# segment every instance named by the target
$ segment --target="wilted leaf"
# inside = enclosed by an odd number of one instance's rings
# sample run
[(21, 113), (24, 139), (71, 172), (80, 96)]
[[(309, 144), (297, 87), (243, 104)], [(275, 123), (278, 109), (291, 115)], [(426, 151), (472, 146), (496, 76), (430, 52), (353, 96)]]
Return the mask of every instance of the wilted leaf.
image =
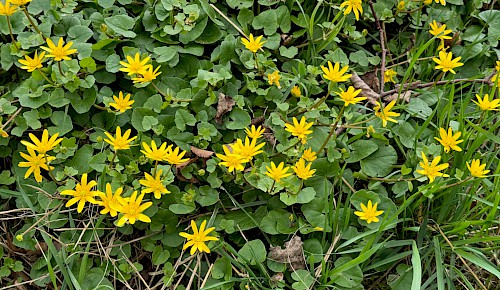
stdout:
[(218, 103), (217, 108), (217, 112), (215, 117), (215, 121), (220, 124), (222, 124), (222, 118), (221, 118), (225, 113), (230, 112), (235, 104), (235, 102), (232, 97), (219, 93)]
[(351, 76), (350, 79), (353, 85), (356, 89), (360, 89), (362, 90), (360, 94), (360, 96), (362, 96), (367, 97), (370, 102), (374, 105), (375, 105), (379, 98), (379, 94), (372, 90), (354, 71)]
[(283, 250), (280, 246), (271, 247), (268, 255), (269, 259), (282, 263), (286, 263), (289, 270), (294, 271), (298, 269), (305, 269), (305, 262), (303, 250), (303, 243), (299, 236), (294, 236), (292, 239), (284, 244), (285, 248)]

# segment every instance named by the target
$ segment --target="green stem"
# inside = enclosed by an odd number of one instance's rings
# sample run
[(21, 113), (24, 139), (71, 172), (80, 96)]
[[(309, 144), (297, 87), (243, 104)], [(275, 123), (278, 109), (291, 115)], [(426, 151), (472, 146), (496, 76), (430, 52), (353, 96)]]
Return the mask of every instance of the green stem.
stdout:
[(327, 137), (317, 152), (318, 156), (326, 146), (329, 141), (334, 133), (337, 127), (337, 125), (341, 118), (344, 112), (345, 108), (345, 106), (342, 106), (340, 111), (338, 115), (334, 124), (333, 124), (331, 129)]
[(157, 173), (158, 164), (158, 160), (155, 160), (155, 164), (153, 174), (153, 178), (155, 178)]
[(19, 47), (18, 47), (14, 37), (13, 35), (12, 28), (10, 20), (10, 17), (6, 15), (6, 17), (8, 25), (9, 32), (12, 40), (12, 42), (14, 45), (17, 51), (19, 51)]
[(38, 27), (34, 22), (27, 10), (25, 6), (24, 7), (23, 5), (22, 10), (26, 16), (31, 25), (34, 29), (35, 31), (41, 35), (44, 40), (46, 39), (45, 37)]
[(267, 192), (270, 194), (272, 194), (273, 191), (276, 183), (276, 180), (273, 179), (273, 182), (269, 191)]
[(297, 141), (288, 147), (286, 148), (282, 151), (275, 153), (268, 157), (271, 158), (277, 156), (279, 154), (281, 154), (289, 150), (294, 147), (302, 141), (299, 138)]
[[(328, 89), (328, 91), (326, 95), (321, 98), (308, 109), (303, 110), (293, 115), (291, 115), (292, 117), (297, 116), (301, 114), (305, 113), (320, 106), (321, 104), (325, 102), (328, 97), (329, 96), (330, 96), (331, 91), (331, 87), (329, 84)], [(294, 111), (293, 109), (290, 113)]]
[(54, 85), (54, 82), (51, 81), (38, 67), (37, 70), (42, 76), (46, 81), (52, 85)]
[(152, 86), (156, 89), (158, 93), (168, 100), (169, 98), (171, 101), (178, 102), (191, 102), (192, 100), (193, 99), (180, 100), (167, 95), (163, 92), (152, 82), (151, 81)]
[(254, 54), (254, 58), (256, 67), (258, 72), (260, 72), (260, 68), (256, 52), (252, 53)]
[(114, 154), (111, 160), (110, 165), (110, 169), (112, 169), (114, 164), (113, 164), (115, 159), (117, 155), (117, 150), (114, 150)]
[(61, 61), (56, 62), (58, 63), (58, 68), (61, 75), (62, 76), (64, 76), (64, 74), (62, 70)]

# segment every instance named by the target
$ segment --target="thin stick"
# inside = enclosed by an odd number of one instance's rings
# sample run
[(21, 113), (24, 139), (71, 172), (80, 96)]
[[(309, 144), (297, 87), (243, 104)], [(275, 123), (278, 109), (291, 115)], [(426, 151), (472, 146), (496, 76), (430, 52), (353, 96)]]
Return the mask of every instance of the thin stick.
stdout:
[(380, 94), (382, 94), (384, 90), (384, 78), (386, 62), (386, 57), (387, 51), (385, 47), (384, 32), (384, 31), (376, 14), (373, 4), (371, 0), (368, 2), (375, 20), (376, 26), (379, 32), (381, 49), (382, 49), (381, 66), (381, 75), (380, 80), (381, 84), (380, 85)]
[(6, 123), (2, 125), (0, 129), (2, 130), (17, 116), (21, 111), (23, 107), (20, 107), (7, 121)]
[[(492, 83), (490, 80), (491, 77), (487, 77), (483, 79), (464, 79), (444, 80), (435, 82), (427, 83), (423, 83), (423, 84), (418, 81), (404, 86), (404, 90), (409, 90), (413, 89), (430, 87), (436, 85), (442, 85), (450, 83), (468, 82), (475, 83), (481, 83), (491, 85)], [(382, 97), (399, 92), (400, 88), (399, 88), (388, 91), (384, 92), (383, 92), (379, 95)]]

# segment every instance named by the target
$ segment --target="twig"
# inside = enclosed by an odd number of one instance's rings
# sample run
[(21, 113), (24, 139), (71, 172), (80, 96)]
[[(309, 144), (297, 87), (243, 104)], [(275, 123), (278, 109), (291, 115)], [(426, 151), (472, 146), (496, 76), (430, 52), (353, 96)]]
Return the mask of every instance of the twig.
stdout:
[(385, 47), (385, 43), (384, 36), (385, 35), (384, 31), (376, 14), (373, 4), (371, 0), (368, 2), (375, 20), (376, 26), (379, 32), (381, 49), (382, 50), (381, 65), (380, 89), (380, 93), (381, 95), (384, 91), (384, 78), (386, 62), (386, 57), (387, 51)]
[(17, 116), (21, 111), (23, 107), (20, 107), (7, 121), (7, 122), (2, 125), (0, 129), (2, 130)]

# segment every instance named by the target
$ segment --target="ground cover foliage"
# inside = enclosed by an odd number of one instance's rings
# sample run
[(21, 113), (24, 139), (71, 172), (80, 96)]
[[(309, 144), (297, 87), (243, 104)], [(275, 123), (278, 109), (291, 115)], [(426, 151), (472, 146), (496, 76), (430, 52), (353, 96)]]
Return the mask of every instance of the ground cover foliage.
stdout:
[(369, 1), (249, 0), (207, 1), (60, 0), (0, 0), (0, 157), (0, 289), (499, 289), (499, 264), (499, 108), (500, 8), (497, 0)]

